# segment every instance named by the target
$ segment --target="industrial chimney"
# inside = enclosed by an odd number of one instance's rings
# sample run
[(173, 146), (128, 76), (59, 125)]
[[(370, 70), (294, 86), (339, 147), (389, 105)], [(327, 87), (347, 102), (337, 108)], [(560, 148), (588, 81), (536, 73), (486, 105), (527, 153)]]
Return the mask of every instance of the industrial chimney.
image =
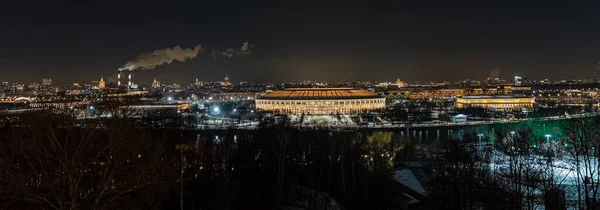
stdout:
[(118, 70), (117, 79), (117, 87), (120, 87), (121, 85), (121, 72), (122, 71)]
[(128, 88), (131, 87), (132, 83), (132, 70), (128, 70)]

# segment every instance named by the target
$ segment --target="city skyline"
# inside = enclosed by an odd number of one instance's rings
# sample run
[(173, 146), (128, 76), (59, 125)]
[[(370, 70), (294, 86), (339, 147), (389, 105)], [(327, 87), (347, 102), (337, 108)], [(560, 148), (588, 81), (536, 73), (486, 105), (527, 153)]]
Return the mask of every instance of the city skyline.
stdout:
[[(173, 81), (163, 80), (159, 77), (153, 77), (149, 81), (147, 77), (130, 79), (128, 71), (123, 71), (121, 81), (122, 85), (141, 85), (148, 86), (157, 81), (166, 84), (180, 84), (178, 85), (194, 84), (199, 82), (208, 83), (216, 83), (226, 81), (231, 81), (237, 83), (274, 84), (321, 84), (325, 85), (348, 84), (356, 82), (363, 83), (370, 83), (373, 85), (384, 84), (382, 83), (393, 85), (400, 83), (405, 85), (444, 84), (472, 83), (491, 84), (513, 84), (518, 77), (519, 82), (519, 86), (524, 78), (536, 83), (541, 83), (548, 82), (552, 83), (556, 82), (561, 83), (567, 82), (586, 83), (598, 83), (598, 78), (594, 76), (587, 78), (561, 78), (557, 79), (539, 78), (533, 78), (525, 76), (516, 76), (508, 78), (502, 77), (496, 77), (490, 76), (486, 78), (466, 78), (458, 80), (443, 80), (435, 81), (431, 80), (419, 81), (412, 81), (402, 80), (401, 78), (381, 80), (352, 80), (332, 82), (317, 80), (294, 80), (278, 82), (266, 82), (250, 81), (242, 79), (237, 79), (229, 80), (228, 73), (219, 79), (209, 80), (202, 80), (202, 78), (188, 78), (182, 81)], [(107, 85), (119, 86), (117, 74), (108, 78), (103, 75), (95, 79), (89, 80), (77, 80), (64, 83), (60, 83), (52, 82), (54, 78), (48, 77), (31, 79), (25, 82), (17, 81), (4, 80), (0, 82), (11, 84), (36, 84), (40, 85), (44, 84), (48, 84), (56, 86), (68, 86), (76, 83), (80, 85), (92, 83), (97, 83), (102, 80)], [(131, 75), (134, 75), (132, 70)]]
[(325, 1), (220, 1), (60, 2), (34, 0), (5, 2), (0, 9), (0, 139), (0, 209), (398, 209), (600, 209), (600, 91), (600, 2), (583, 3), (506, 1)]

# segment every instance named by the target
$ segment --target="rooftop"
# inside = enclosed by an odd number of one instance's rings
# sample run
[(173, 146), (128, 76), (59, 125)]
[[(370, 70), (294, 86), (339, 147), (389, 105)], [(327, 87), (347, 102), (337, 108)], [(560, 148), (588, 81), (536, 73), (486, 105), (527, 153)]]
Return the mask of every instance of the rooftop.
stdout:
[(499, 95), (483, 95), (479, 96), (462, 96), (462, 98), (471, 99), (484, 99), (501, 98), (533, 98), (531, 97), (517, 96)]
[(365, 90), (361, 90), (349, 88), (291, 88), (287, 89), (281, 90), (271, 92), (264, 96), (258, 99), (268, 99), (291, 100), (320, 100), (343, 99), (355, 99), (376, 98), (380, 98), (376, 93)]

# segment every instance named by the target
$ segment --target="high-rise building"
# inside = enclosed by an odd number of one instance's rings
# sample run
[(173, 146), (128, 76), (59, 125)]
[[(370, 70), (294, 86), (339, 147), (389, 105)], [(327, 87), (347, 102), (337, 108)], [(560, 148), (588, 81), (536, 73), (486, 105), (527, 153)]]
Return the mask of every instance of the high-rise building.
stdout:
[(50, 78), (43, 78), (42, 81), (42, 85), (47, 86), (51, 86), (52, 84), (52, 79)]
[(522, 78), (519, 76), (515, 76), (514, 79), (514, 86), (520, 86), (522, 83)]
[(152, 84), (152, 88), (155, 89), (160, 88), (161, 85), (160, 82), (155, 79), (154, 80)]
[(105, 87), (105, 81), (103, 80), (103, 76), (101, 76), (101, 79), (98, 83), (98, 88), (100, 89), (104, 89)]
[(223, 82), (222, 81), (222, 86), (229, 86), (230, 84), (230, 82), (228, 76), (226, 75)]
[(407, 85), (398, 78), (396, 82), (396, 85), (400, 88), (404, 87), (405, 86)]
[(199, 87), (203, 86), (203, 82), (198, 80), (198, 78), (196, 78), (195, 82), (195, 86), (198, 87)]

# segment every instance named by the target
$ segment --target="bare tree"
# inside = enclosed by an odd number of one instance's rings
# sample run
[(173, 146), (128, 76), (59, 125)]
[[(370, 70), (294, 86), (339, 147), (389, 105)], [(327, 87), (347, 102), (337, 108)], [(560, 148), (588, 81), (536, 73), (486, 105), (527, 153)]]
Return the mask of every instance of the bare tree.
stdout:
[(290, 135), (289, 131), (285, 130), (287, 128), (281, 128), (276, 134), (273, 143), (275, 154), (277, 158), (277, 174), (276, 203), (281, 206), (281, 202), (283, 191), (284, 180), (285, 170), (285, 164), (287, 155), (288, 145), (290, 141)]
[(164, 140), (152, 138), (143, 131), (138, 129), (126, 119), (117, 117), (109, 119), (83, 122), (78, 120), (72, 115), (67, 115), (44, 113), (37, 113), (33, 115), (23, 116), (17, 125), (1, 130), (0, 157), (0, 167), (4, 168), (0, 174), (0, 184), (3, 188), (0, 195), (5, 207), (29, 205), (33, 208), (52, 209), (78, 209), (143, 208), (157, 208), (156, 202), (162, 200), (155, 197), (168, 190), (167, 186), (175, 181), (177, 175), (173, 160), (164, 152)]
[[(599, 206), (597, 201), (600, 182), (600, 170), (598, 162), (600, 158), (600, 154), (597, 148), (600, 146), (600, 119), (596, 118), (592, 119), (577, 119), (568, 121), (563, 127), (564, 137), (564, 141), (568, 148), (566, 148), (575, 167), (575, 171), (577, 176), (579, 203), (579, 207), (585, 205), (588, 209), (595, 209)], [(584, 200), (584, 204), (580, 202)]]
[(384, 132), (376, 131), (367, 137), (367, 144), (365, 145), (369, 155), (365, 155), (366, 162), (372, 170), (385, 170), (390, 169), (393, 165), (394, 154), (395, 156), (393, 145), (391, 144), (392, 140), (392, 132)]
[(509, 205), (514, 209), (532, 209), (535, 201), (535, 190), (539, 183), (539, 168), (535, 158), (534, 152), (537, 147), (537, 141), (532, 130), (529, 126), (524, 126), (517, 130), (505, 133), (496, 142), (496, 146), (504, 155), (498, 160), (504, 160), (504, 163), (497, 163), (503, 166), (509, 166), (500, 170), (497, 179), (501, 185), (511, 196), (508, 196)]

